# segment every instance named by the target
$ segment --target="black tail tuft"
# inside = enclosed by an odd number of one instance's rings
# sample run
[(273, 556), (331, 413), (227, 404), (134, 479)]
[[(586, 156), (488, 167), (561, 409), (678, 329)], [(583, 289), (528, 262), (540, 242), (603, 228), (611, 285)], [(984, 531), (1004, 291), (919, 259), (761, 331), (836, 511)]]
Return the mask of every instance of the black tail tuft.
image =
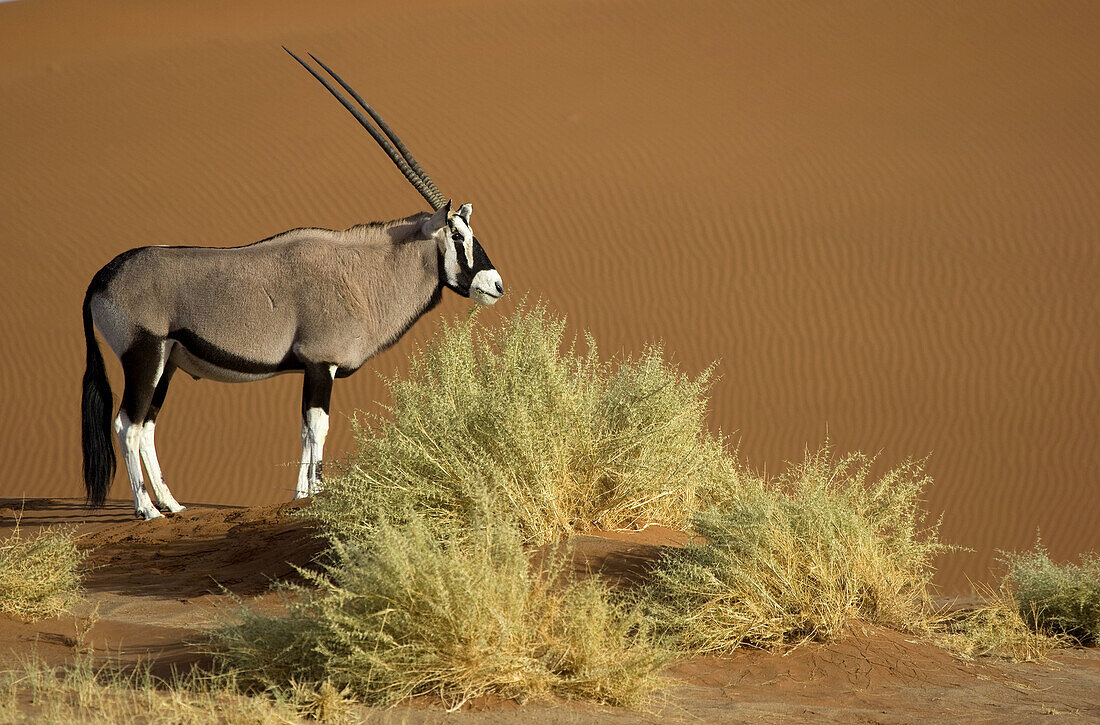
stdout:
[(112, 427), (111, 416), (113, 398), (102, 355), (94, 335), (89, 294), (85, 298), (83, 306), (83, 320), (87, 351), (86, 369), (83, 378), (83, 387), (81, 411), (82, 423), (83, 472), (88, 506), (95, 508), (103, 506), (116, 469), (116, 460), (111, 435)]

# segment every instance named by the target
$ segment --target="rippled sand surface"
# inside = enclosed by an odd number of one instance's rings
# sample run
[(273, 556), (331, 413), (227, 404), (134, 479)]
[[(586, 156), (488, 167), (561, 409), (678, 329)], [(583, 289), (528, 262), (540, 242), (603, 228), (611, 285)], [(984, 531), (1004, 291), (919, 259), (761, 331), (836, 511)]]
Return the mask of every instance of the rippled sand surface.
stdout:
[[(512, 293), (497, 308), (506, 313), (526, 292), (568, 315), (574, 330), (590, 329), (606, 353), (635, 352), (656, 339), (689, 372), (720, 360), (711, 422), (740, 441), (745, 459), (772, 472), (829, 436), (838, 450), (879, 450), (885, 463), (931, 454), (928, 506), (943, 517), (943, 538), (974, 550), (942, 558), (939, 582), (951, 591), (988, 576), (996, 550), (1030, 547), (1037, 529), (1055, 557), (1100, 547), (1100, 292), (1100, 9), (1092, 2), (840, 3), (814, 8), (799, 3), (625, 2), (326, 4), (322, 10), (290, 2), (98, 3), (26, 1), (0, 5), (0, 336), (5, 341), (0, 363), (0, 497), (71, 497), (81, 493), (77, 407), (84, 359), (80, 304), (90, 276), (120, 250), (146, 244), (237, 245), (299, 226), (339, 227), (409, 214), (426, 207), (360, 127), (278, 47), (313, 51), (351, 81), (396, 127), (445, 193), (475, 204), (474, 226)], [(291, 497), (299, 452), (299, 379), (291, 376), (239, 387), (194, 380), (177, 375), (158, 426), (160, 457), (178, 499), (216, 504), (272, 504)], [(351, 446), (347, 415), (385, 399), (377, 374), (398, 369), (443, 316), (464, 314), (470, 302), (450, 295), (397, 346), (336, 388), (330, 456)], [(128, 495), (121, 473), (112, 494)]]

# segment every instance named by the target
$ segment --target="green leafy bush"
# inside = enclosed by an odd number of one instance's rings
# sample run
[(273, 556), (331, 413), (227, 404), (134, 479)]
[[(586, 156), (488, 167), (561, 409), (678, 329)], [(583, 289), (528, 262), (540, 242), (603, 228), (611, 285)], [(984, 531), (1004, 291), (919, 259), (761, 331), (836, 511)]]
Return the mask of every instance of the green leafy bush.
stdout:
[(1059, 565), (1052, 561), (1040, 541), (1032, 551), (1021, 553), (1006, 553), (1001, 560), (1007, 569), (1005, 585), (1012, 590), (1021, 614), (1035, 631), (1066, 635), (1084, 646), (1100, 643), (1100, 557), (1094, 551), (1080, 555), (1078, 563)]

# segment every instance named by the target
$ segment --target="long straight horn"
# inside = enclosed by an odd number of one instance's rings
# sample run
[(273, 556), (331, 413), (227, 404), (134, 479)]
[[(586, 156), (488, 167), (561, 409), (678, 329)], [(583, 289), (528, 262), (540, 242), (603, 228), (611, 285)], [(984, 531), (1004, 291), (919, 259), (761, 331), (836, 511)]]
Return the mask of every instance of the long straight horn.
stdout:
[(326, 64), (311, 53), (308, 53), (310, 57), (326, 71), (367, 112), (389, 139), (426, 186), (445, 203), (446, 199), (438, 190), (434, 183), (420, 165), (407, 147), (383, 119), (360, 95)]
[(405, 159), (371, 122), (343, 96), (337, 90), (330, 82), (290, 50), (283, 46), (284, 50), (289, 54), (323, 85), (356, 119), (371, 135), (387, 154), (418, 192), (430, 203), (433, 209), (438, 210), (444, 207), (447, 200), (433, 186), (429, 188), (421, 179), (419, 175), (413, 170)]

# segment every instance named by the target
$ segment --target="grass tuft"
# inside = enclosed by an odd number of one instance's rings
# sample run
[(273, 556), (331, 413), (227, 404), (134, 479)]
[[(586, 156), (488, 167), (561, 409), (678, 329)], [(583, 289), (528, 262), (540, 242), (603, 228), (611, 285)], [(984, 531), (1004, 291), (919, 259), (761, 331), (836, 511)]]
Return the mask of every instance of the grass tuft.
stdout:
[(979, 587), (979, 593), (985, 603), (980, 607), (954, 612), (938, 617), (934, 625), (934, 641), (941, 646), (959, 653), (968, 658), (983, 656), (1001, 657), (1015, 661), (1041, 661), (1053, 649), (1066, 644), (1066, 638), (1034, 631), (1022, 615), (1011, 591), (1005, 587), (998, 589)]
[(37, 661), (24, 662), (12, 669), (0, 672), (0, 721), (7, 723), (71, 723), (113, 725), (117, 723), (144, 723), (150, 725), (205, 725), (209, 723), (250, 723), (265, 725), (301, 722), (301, 716), (310, 713), (292, 702), (242, 695), (232, 676), (214, 677), (195, 671), (168, 681), (154, 676), (146, 663), (127, 669), (106, 664), (96, 666), (87, 655), (78, 657), (71, 665), (53, 667)]
[(872, 481), (870, 474), (873, 459), (857, 453), (835, 461), (825, 447), (774, 480), (746, 480), (739, 493), (717, 508), (695, 515), (693, 528), (706, 542), (667, 552), (643, 594), (649, 618), (682, 649), (692, 652), (726, 652), (743, 645), (779, 650), (812, 640), (827, 641), (836, 637), (856, 618), (911, 632), (925, 628), (932, 555), (946, 547), (936, 541), (938, 525), (924, 527), (919, 495), (929, 480), (919, 463), (909, 462)]
[(75, 545), (75, 531), (63, 528), (44, 528), (29, 536), (24, 535), (17, 524), (12, 534), (0, 542), (0, 613), (31, 621), (61, 614), (81, 597), (79, 568), (86, 555)]
[(351, 459), (330, 468), (326, 490), (309, 510), (333, 535), (346, 541), (366, 534), (378, 518), (401, 520), (416, 511), (443, 525), (469, 526), (471, 513), (488, 499), (494, 513), (517, 521), (525, 538), (539, 544), (556, 540), (562, 533), (592, 528), (619, 529), (650, 522), (682, 527), (699, 504), (737, 486), (737, 472), (720, 437), (710, 434), (704, 426), (711, 372), (691, 378), (663, 359), (659, 346), (615, 363), (601, 362), (590, 336), (584, 353), (564, 341), (565, 322), (540, 305), (522, 306), (498, 328), (477, 328), (475, 318), (444, 324), (434, 339), (414, 353), (408, 378), (387, 380), (394, 401), (388, 415), (354, 422), (359, 449)]
[(1063, 635), (1082, 645), (1089, 646), (1100, 643), (1100, 557), (1094, 552), (1080, 554), (1078, 563), (1055, 564), (1041, 543), (1037, 541), (1034, 550), (1022, 553), (1005, 553), (1001, 560), (1006, 569), (1005, 585), (1012, 590), (1020, 613), (1032, 628), (1039, 632)]
[(562, 582), (560, 562), (536, 571), (529, 562), (518, 527), (494, 522), (467, 532), (441, 534), (417, 515), (402, 523), (379, 522), (371, 535), (357, 542), (334, 544), (332, 563), (312, 577), (315, 588), (296, 588), (286, 617), (271, 617), (244, 610), (240, 623), (223, 629), (214, 635), (221, 663), (257, 690), (282, 691), (295, 681), (316, 688), (330, 686), (366, 703), (388, 705), (419, 695), (439, 697), (450, 709), (487, 694), (520, 700), (551, 695), (636, 707), (646, 703), (668, 656), (651, 644), (644, 623), (635, 611), (613, 601), (598, 581)]

